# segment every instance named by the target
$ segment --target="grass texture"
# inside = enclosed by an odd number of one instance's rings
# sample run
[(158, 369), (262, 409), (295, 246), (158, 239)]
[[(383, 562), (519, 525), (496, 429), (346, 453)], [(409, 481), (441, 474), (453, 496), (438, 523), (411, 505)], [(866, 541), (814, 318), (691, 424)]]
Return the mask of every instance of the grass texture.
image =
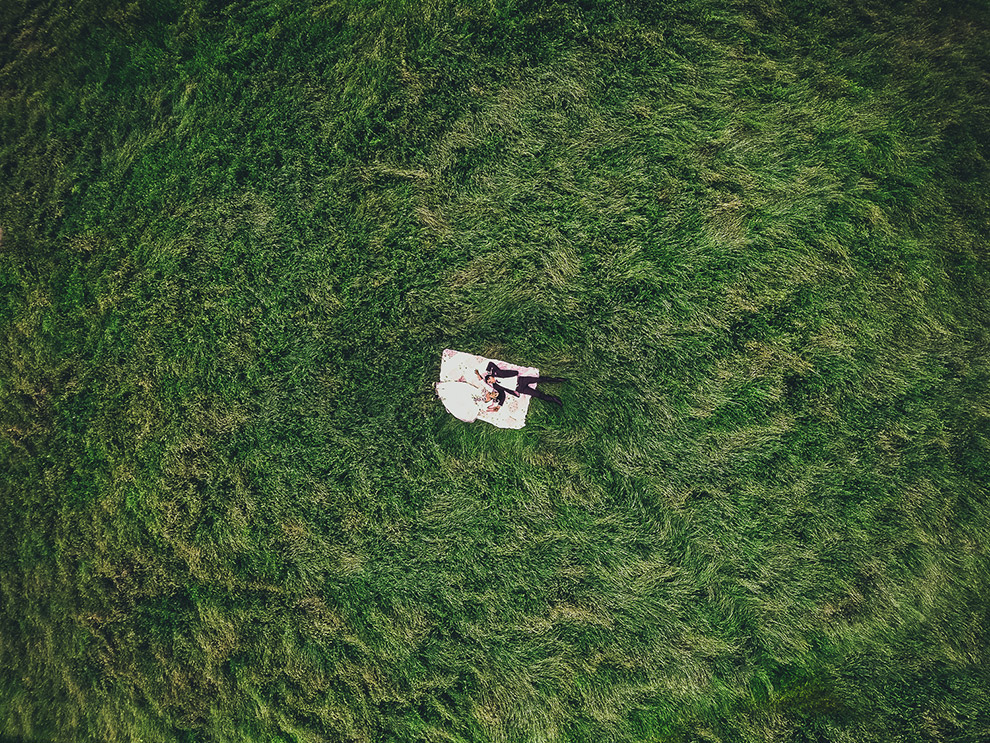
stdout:
[[(8, 741), (588, 741), (978, 741), (990, 739), (990, 427), (990, 13), (984, 2), (688, 0), (667, 3), (501, 0), (169, 1), (5, 0), (0, 6), (0, 722)], [(446, 346), (571, 376), (561, 411), (535, 403), (522, 431), (463, 424), (446, 414), (431, 390)]]

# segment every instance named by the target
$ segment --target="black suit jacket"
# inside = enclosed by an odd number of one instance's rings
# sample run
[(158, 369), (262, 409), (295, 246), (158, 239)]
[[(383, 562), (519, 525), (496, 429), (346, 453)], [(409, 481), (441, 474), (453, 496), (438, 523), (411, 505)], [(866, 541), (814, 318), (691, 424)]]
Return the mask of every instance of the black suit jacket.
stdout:
[[(491, 376), (504, 378), (507, 377), (518, 376), (518, 371), (512, 370), (502, 370), (492, 362), (488, 362), (486, 377)], [(507, 393), (517, 397), (520, 395), (517, 391), (504, 388), (495, 381), (492, 385), (498, 396), (495, 402), (500, 406), (504, 403)]]

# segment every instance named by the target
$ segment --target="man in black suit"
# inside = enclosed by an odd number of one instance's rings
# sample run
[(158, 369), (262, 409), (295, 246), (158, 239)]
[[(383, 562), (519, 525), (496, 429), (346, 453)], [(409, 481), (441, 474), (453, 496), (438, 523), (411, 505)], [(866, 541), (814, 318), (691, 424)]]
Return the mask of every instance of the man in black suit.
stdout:
[[(562, 401), (557, 396), (541, 392), (531, 386), (535, 382), (564, 382), (567, 378), (551, 377), (540, 377), (520, 376), (517, 370), (503, 370), (490, 361), (487, 367), (485, 376), (481, 375), (480, 371), (476, 370), (477, 377), (493, 387), (494, 396), (489, 392), (491, 399), (499, 407), (503, 404), (507, 393), (518, 397), (521, 394), (527, 394), (558, 405), (562, 407)], [(515, 383), (515, 388), (507, 387), (499, 383), (498, 379), (512, 379)]]

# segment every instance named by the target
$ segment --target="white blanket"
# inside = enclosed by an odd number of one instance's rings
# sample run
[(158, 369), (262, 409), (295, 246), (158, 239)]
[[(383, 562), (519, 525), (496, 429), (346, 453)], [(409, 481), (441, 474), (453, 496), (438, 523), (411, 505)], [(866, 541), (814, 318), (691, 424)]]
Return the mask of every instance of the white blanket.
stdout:
[(539, 370), (533, 367), (525, 367), (494, 359), (490, 359), (472, 354), (447, 349), (443, 351), (440, 372), (440, 380), (436, 385), (437, 393), (449, 413), (464, 421), (482, 420), (498, 427), (516, 429), (523, 428), (531, 397), (527, 395), (514, 396), (507, 394), (504, 404), (496, 411), (487, 411), (488, 405), (479, 399), (491, 386), (478, 379), (474, 371), (479, 371), (484, 377), (489, 361), (493, 361), (500, 369), (517, 370), (521, 376), (539, 377)]

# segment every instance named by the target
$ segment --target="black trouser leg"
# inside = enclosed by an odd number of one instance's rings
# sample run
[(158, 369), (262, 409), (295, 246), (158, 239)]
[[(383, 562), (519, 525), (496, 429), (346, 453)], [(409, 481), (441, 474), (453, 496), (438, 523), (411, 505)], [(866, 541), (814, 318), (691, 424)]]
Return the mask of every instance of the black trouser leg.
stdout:
[(534, 377), (524, 377), (520, 376), (517, 381), (517, 391), (521, 394), (527, 394), (538, 398), (545, 401), (554, 403), (562, 407), (562, 401), (557, 397), (553, 395), (541, 392), (540, 390), (532, 388), (531, 384), (540, 380)]

